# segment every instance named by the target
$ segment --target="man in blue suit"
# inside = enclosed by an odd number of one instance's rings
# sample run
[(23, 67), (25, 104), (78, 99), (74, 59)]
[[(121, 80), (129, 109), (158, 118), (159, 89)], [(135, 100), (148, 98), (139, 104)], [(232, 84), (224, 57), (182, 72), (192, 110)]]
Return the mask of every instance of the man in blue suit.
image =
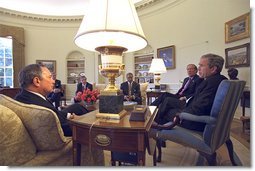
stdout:
[(91, 85), (88, 81), (87, 83), (87, 79), (86, 76), (81, 76), (80, 79), (80, 83), (77, 84), (76, 94), (79, 92), (83, 92), (83, 90), (90, 89), (92, 92), (93, 88), (92, 83)]
[(80, 117), (77, 115), (82, 115), (89, 112), (88, 111), (84, 106), (83, 106), (77, 103), (72, 105), (61, 111), (57, 110), (51, 102), (47, 99), (47, 95), (52, 92), (55, 84), (55, 82), (52, 77), (52, 75), (48, 68), (46, 66), (39, 64), (30, 64), (22, 69), (19, 74), (19, 82), (21, 89), (22, 89), (20, 93), (16, 95), (15, 99), (23, 103), (37, 105), (45, 107), (55, 112), (58, 117), (65, 136), (72, 136), (72, 131), (67, 121), (67, 119), (71, 119), (75, 117)]
[[(91, 85), (88, 81), (87, 83), (87, 79), (86, 76), (81, 76), (80, 79), (80, 83), (77, 84), (77, 88), (75, 94), (76, 96), (78, 92), (82, 92), (87, 89), (90, 89), (92, 92), (93, 88), (92, 83)], [(74, 102), (77, 103), (81, 101), (82, 100), (77, 98), (79, 97), (75, 96), (74, 98)]]
[(60, 100), (63, 95), (62, 89), (62, 85), (60, 80), (56, 79), (56, 73), (52, 73), (52, 76), (55, 81), (55, 83), (53, 91), (48, 95), (48, 99), (53, 103), (54, 102), (55, 107), (57, 110), (60, 105)]
[(159, 107), (163, 102), (165, 100), (169, 97), (177, 98), (177, 99), (185, 101), (194, 95), (196, 89), (203, 79), (198, 76), (197, 73), (197, 68), (195, 64), (188, 64), (186, 68), (187, 70), (188, 77), (185, 78), (181, 87), (176, 94), (168, 93), (169, 92), (164, 93), (157, 98), (156, 100), (151, 103), (151, 105)]

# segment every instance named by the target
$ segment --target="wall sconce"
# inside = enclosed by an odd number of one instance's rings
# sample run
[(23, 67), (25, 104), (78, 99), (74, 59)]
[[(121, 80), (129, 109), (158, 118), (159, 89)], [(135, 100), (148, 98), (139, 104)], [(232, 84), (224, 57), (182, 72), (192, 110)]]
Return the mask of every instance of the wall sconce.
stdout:
[(162, 58), (155, 58), (153, 59), (152, 60), (151, 65), (149, 71), (149, 73), (154, 73), (155, 85), (155, 89), (160, 89), (160, 82), (159, 82), (161, 78), (161, 73), (166, 73), (166, 68), (164, 62)]
[[(124, 65), (122, 62), (122, 57), (124, 52), (130, 52), (139, 50), (147, 46), (147, 41), (145, 37), (135, 9), (134, 4), (132, 0), (90, 0), (88, 12), (85, 15), (78, 31), (74, 39), (76, 45), (84, 49), (91, 51), (98, 51), (101, 55), (102, 65), (99, 66), (99, 70), (102, 75), (108, 78), (109, 82), (105, 90), (101, 92), (100, 98), (112, 98), (108, 102), (112, 102), (113, 96), (119, 96), (121, 93), (119, 89), (115, 86), (115, 81), (117, 77), (121, 75), (124, 70)], [(105, 99), (99, 99), (99, 112), (108, 113), (119, 113), (123, 108), (123, 101), (121, 97), (115, 100), (119, 102), (119, 104), (108, 104)], [(118, 106), (116, 110), (112, 110), (114, 105)]]

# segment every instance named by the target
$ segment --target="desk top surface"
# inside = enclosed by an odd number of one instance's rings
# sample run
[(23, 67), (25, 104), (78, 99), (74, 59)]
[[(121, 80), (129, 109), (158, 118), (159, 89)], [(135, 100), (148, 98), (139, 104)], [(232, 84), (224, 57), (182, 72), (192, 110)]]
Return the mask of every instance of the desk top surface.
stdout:
[(126, 111), (126, 114), (119, 120), (110, 119), (96, 118), (96, 114), (100, 111), (98, 110), (96, 110), (88, 113), (79, 117), (80, 118), (70, 119), (69, 122), (72, 126), (73, 125), (84, 127), (92, 127), (90, 126), (101, 128), (120, 129), (129, 129), (140, 130), (142, 129), (148, 131), (156, 115), (157, 110), (156, 106), (148, 106), (146, 112), (146, 119), (144, 122), (140, 121), (129, 121), (131, 111)]

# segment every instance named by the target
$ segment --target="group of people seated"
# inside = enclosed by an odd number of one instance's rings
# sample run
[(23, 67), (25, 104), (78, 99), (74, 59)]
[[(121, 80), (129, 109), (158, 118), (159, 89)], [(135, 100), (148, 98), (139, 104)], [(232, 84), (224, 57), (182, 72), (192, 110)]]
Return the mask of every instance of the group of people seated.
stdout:
[[(155, 121), (152, 126), (152, 128), (161, 130), (162, 129), (170, 129), (177, 124), (178, 124), (182, 127), (198, 131), (203, 131), (205, 124), (196, 122), (181, 120), (178, 117), (178, 113), (183, 112), (187, 112), (196, 115), (209, 114), (212, 106), (217, 89), (221, 81), (227, 79), (225, 76), (221, 75), (222, 67), (223, 69), (224, 59), (220, 56), (213, 54), (205, 54), (200, 59), (198, 66), (189, 63), (186, 68), (187, 70), (188, 77), (184, 79), (182, 86), (176, 94), (166, 93), (163, 94), (150, 105), (158, 106), (159, 109)], [(67, 119), (71, 119), (87, 113), (88, 111), (85, 107), (78, 103), (73, 104), (62, 110), (58, 110), (60, 97), (63, 95), (61, 89), (61, 81), (56, 79), (55, 73), (51, 73), (46, 66), (39, 64), (30, 64), (22, 69), (19, 74), (19, 83), (22, 90), (15, 98), (17, 100), (24, 103), (43, 106), (52, 110), (56, 113), (59, 119), (65, 136), (71, 136), (72, 132), (67, 122)], [(142, 101), (140, 88), (140, 84), (134, 81), (132, 73), (127, 73), (126, 76), (127, 81), (123, 82), (120, 86), (120, 88), (123, 92), (125, 101), (134, 101), (138, 104), (142, 104)], [(88, 83), (86, 77), (82, 76), (80, 79), (80, 83), (78, 83), (76, 93), (88, 89), (92, 90), (93, 88), (92, 84)], [(228, 71), (230, 79), (238, 79), (237, 77), (238, 71), (233, 68)], [(80, 99), (75, 99), (76, 102), (79, 102)]]

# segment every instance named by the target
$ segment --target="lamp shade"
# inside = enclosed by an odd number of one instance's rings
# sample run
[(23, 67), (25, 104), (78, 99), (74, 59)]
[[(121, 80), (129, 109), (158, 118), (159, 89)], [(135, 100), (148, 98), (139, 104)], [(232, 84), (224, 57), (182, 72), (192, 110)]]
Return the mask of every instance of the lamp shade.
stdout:
[(151, 73), (166, 73), (166, 68), (164, 62), (162, 58), (155, 58), (153, 59), (152, 60), (151, 65), (149, 71)]
[(127, 49), (126, 53), (142, 49), (147, 45), (147, 41), (144, 34), (135, 9), (134, 4), (132, 0), (90, 0), (88, 11), (85, 15), (78, 31), (74, 39), (76, 45), (84, 49), (91, 51), (96, 51), (96, 48), (101, 47), (122, 47)]

